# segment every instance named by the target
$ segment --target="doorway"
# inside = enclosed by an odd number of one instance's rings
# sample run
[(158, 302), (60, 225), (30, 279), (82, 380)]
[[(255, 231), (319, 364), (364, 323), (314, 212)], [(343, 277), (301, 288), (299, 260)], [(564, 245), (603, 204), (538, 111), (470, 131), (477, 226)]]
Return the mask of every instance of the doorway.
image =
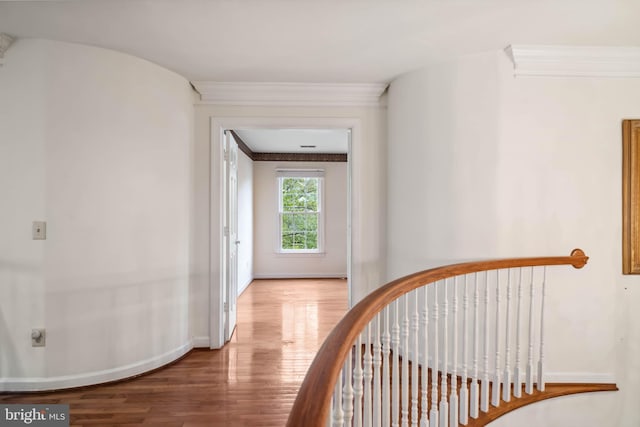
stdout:
[[(212, 190), (211, 205), (211, 284), (210, 314), (211, 348), (220, 348), (230, 338), (233, 331), (235, 314), (234, 309), (237, 297), (233, 280), (237, 280), (238, 274), (233, 274), (233, 267), (229, 266), (231, 252), (229, 250), (238, 238), (233, 240), (227, 235), (229, 204), (228, 196), (232, 193), (225, 187), (234, 180), (228, 177), (229, 166), (225, 161), (225, 155), (229, 161), (229, 153), (225, 154), (226, 138), (227, 131), (247, 129), (286, 129), (345, 130), (349, 136), (346, 146), (346, 206), (346, 273), (348, 293), (348, 305), (351, 306), (352, 237), (351, 228), (352, 212), (351, 208), (352, 202), (351, 182), (352, 166), (351, 158), (354, 132), (357, 136), (359, 120), (341, 119), (272, 119), (232, 118), (214, 119), (211, 124), (212, 135), (211, 142), (211, 186)], [(214, 189), (218, 189), (217, 198)], [(216, 230), (216, 222), (219, 226)]]

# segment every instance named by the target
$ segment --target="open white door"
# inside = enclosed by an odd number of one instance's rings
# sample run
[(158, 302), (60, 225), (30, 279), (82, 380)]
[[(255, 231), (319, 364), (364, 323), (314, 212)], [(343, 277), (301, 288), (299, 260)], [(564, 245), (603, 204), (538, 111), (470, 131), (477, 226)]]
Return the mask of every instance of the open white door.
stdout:
[(224, 225), (224, 255), (225, 259), (223, 264), (224, 272), (224, 290), (225, 326), (224, 330), (225, 342), (230, 341), (236, 326), (237, 314), (236, 310), (237, 306), (238, 252), (238, 235), (237, 224), (238, 212), (237, 191), (238, 183), (237, 172), (238, 146), (230, 132), (225, 131), (225, 168), (225, 194)]

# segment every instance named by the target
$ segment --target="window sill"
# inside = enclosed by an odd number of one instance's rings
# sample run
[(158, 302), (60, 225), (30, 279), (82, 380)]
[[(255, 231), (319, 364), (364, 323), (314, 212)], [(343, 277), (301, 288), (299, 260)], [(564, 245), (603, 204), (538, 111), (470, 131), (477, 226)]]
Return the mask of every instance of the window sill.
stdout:
[(324, 251), (316, 252), (290, 252), (278, 251), (274, 254), (278, 257), (323, 257), (327, 255)]

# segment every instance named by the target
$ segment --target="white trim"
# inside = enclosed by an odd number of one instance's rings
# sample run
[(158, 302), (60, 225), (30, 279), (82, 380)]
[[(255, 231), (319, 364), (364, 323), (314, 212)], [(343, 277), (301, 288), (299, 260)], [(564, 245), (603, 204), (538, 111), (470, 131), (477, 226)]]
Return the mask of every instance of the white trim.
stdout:
[(291, 251), (284, 250), (280, 250), (279, 251), (277, 247), (273, 253), (274, 257), (291, 258), (305, 258), (322, 257), (326, 257), (326, 252), (310, 250), (306, 251), (300, 250), (289, 250)]
[(359, 84), (323, 83), (275, 83), (233, 82), (192, 81), (192, 83), (201, 96), (201, 104), (224, 105), (248, 105), (283, 106), (381, 106), (380, 98), (388, 86), (387, 84), (371, 84), (363, 83)]
[(192, 338), (193, 346), (195, 348), (209, 348), (210, 346), (210, 337), (208, 336), (197, 336)]
[(61, 389), (94, 385), (127, 378), (142, 374), (165, 365), (174, 361), (186, 354), (193, 348), (193, 342), (189, 342), (179, 347), (169, 351), (161, 355), (137, 362), (119, 367), (105, 370), (74, 375), (53, 377), (13, 378), (0, 378), (0, 392), (14, 392), (55, 390)]
[[(220, 349), (224, 344), (224, 318), (225, 314), (223, 293), (225, 285), (223, 279), (223, 252), (224, 238), (222, 232), (223, 227), (224, 193), (223, 188), (224, 184), (223, 167), (224, 161), (223, 132), (229, 127), (223, 127), (217, 119), (211, 118), (210, 171), (209, 190), (210, 196), (209, 247), (210, 251), (209, 278), (210, 285), (209, 318), (210, 349)], [(217, 198), (213, 197), (214, 189), (219, 193)]]
[[(248, 282), (243, 285), (238, 287), (238, 297), (246, 290), (253, 281), (254, 279), (253, 275)], [(208, 340), (208, 337), (207, 338)]]
[(521, 76), (586, 77), (614, 77), (635, 78), (640, 77), (640, 48), (634, 47), (541, 46), (534, 45), (510, 45), (505, 50), (514, 64), (514, 76)]
[(305, 273), (301, 274), (291, 273), (285, 273), (283, 274), (274, 274), (254, 275), (254, 280), (265, 279), (294, 279), (317, 278), (342, 279), (347, 277), (347, 273), (339, 274), (313, 273)]
[[(320, 239), (320, 235), (318, 237), (318, 243), (319, 249), (288, 249), (276, 248), (275, 255), (278, 256), (301, 255), (305, 256), (309, 255), (326, 256), (322, 243), (320, 242), (325, 239)], [(278, 229), (279, 233), (278, 237), (280, 238), (279, 242), (281, 247), (282, 244), (281, 239), (281, 230), (280, 228), (281, 220), (278, 225)], [(319, 231), (318, 232), (321, 235), (324, 230), (324, 226), (322, 227), (318, 227)], [(279, 213), (279, 218), (281, 218), (282, 213)], [(321, 221), (318, 222), (324, 222), (323, 220)]]
[[(277, 228), (278, 234), (277, 245), (278, 243), (277, 252), (281, 254), (325, 254), (324, 247), (325, 219), (324, 179), (324, 170), (307, 170), (300, 169), (296, 171), (290, 170), (285, 172), (276, 170), (278, 194), (278, 221)], [(317, 215), (316, 241), (317, 249), (283, 249), (283, 244), (282, 239), (283, 235), (282, 224), (285, 213), (283, 207), (283, 179), (295, 177), (308, 178), (313, 178), (317, 179), (317, 210), (312, 213)], [(305, 212), (302, 214), (310, 214), (310, 212)]]

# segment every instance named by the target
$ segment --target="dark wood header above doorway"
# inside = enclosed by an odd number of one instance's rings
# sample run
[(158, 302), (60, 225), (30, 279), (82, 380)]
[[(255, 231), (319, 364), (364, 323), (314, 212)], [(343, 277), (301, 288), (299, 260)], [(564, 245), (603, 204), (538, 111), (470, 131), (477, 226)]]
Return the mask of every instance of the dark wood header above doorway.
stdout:
[(230, 132), (238, 144), (239, 149), (249, 157), (252, 161), (285, 161), (308, 162), (347, 162), (348, 158), (348, 155), (344, 153), (289, 153), (253, 152), (235, 131), (231, 130)]

